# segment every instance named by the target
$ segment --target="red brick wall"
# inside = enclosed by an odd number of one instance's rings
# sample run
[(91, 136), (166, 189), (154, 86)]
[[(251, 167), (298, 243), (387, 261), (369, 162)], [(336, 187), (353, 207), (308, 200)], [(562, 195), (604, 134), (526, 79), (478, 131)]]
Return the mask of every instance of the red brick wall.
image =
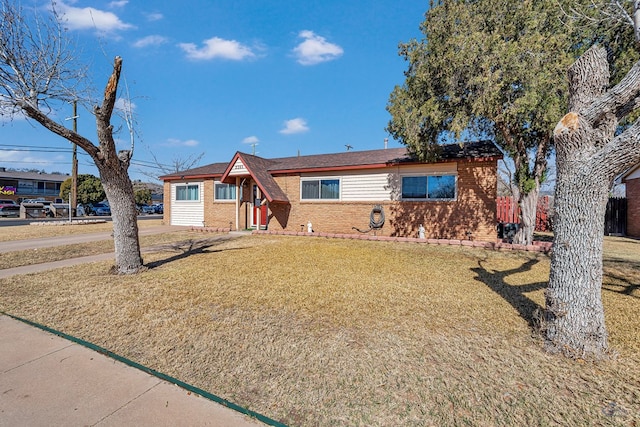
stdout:
[[(496, 221), (497, 161), (489, 162), (466, 162), (458, 164), (458, 199), (453, 202), (403, 202), (389, 201), (382, 203), (386, 220), (382, 229), (376, 232), (377, 235), (417, 237), (419, 224), (424, 224), (426, 238), (472, 239), (490, 241), (496, 240)], [(345, 233), (358, 233), (353, 227), (365, 230), (369, 228), (370, 214), (375, 202), (299, 202), (300, 176), (275, 177), (279, 185), (288, 195), (291, 205), (270, 205), (270, 216), (269, 229), (276, 230), (306, 231), (306, 222), (311, 221), (315, 232)]]
[(640, 238), (640, 178), (637, 178), (626, 181), (627, 214), (627, 235)]

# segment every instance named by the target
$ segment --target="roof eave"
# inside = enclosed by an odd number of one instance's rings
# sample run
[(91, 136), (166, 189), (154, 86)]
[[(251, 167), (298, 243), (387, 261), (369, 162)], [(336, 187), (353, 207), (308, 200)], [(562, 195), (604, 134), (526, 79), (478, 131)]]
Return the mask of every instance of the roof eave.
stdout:
[(160, 180), (166, 181), (189, 180), (197, 179), (216, 178), (220, 176), (220, 174), (199, 174), (195, 175), (167, 175), (159, 177)]

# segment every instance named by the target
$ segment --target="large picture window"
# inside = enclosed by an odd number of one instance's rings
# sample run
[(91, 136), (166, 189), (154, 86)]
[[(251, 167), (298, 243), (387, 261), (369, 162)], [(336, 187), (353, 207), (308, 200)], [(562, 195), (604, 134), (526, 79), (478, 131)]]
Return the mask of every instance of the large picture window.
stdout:
[(340, 198), (340, 179), (306, 179), (301, 182), (301, 200), (336, 200)]
[(176, 185), (176, 201), (199, 201), (199, 185)]
[(455, 200), (456, 196), (456, 175), (430, 175), (428, 176), (406, 176), (402, 177), (402, 199), (408, 199), (439, 200)]
[(236, 200), (236, 188), (234, 184), (229, 184), (217, 182), (215, 184), (214, 196), (215, 200)]

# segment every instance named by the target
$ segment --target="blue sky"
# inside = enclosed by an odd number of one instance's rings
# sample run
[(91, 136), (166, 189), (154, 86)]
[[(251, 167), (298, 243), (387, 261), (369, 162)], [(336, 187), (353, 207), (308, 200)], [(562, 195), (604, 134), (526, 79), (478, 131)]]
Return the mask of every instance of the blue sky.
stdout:
[[(419, 28), (429, 3), (425, 1), (395, 0), (364, 1), (350, 0), (297, 1), (291, 0), (266, 1), (206, 0), (175, 2), (161, 2), (148, 0), (114, 1), (65, 0), (56, 2), (70, 34), (77, 42), (82, 61), (89, 65), (94, 87), (101, 93), (112, 69), (113, 58), (117, 55), (123, 58), (122, 90), (126, 82), (136, 121), (136, 145), (130, 173), (132, 179), (150, 180), (146, 175), (155, 171), (142, 166), (153, 161), (152, 152), (162, 164), (204, 153), (199, 165), (229, 161), (237, 150), (269, 158), (345, 151), (348, 144), (357, 150), (384, 148), (384, 138), (390, 138), (384, 130), (389, 118), (385, 105), (394, 86), (403, 83), (407, 64), (397, 54), (398, 43), (421, 37)], [(52, 172), (70, 172), (71, 154), (38, 148), (33, 151), (18, 151), (13, 145), (69, 149), (71, 144), (37, 125), (23, 120), (13, 120), (0, 126), (0, 165), (9, 168), (34, 168)], [(79, 110), (78, 131), (96, 143), (94, 118), (88, 111)], [(87, 155), (79, 155), (79, 173), (98, 174)], [(117, 135), (120, 149), (130, 146), (128, 132), (122, 131)], [(58, 119), (71, 127), (60, 110)], [(388, 147), (399, 147), (399, 143), (390, 139)]]

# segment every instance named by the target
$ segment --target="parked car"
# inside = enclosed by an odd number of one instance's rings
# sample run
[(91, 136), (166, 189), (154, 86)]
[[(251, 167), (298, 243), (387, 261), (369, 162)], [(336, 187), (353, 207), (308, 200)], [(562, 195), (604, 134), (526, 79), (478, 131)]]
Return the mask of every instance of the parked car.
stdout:
[(2, 199), (4, 200), (0, 200), (0, 217), (19, 217), (20, 213), (20, 207), (15, 201), (11, 200), (6, 200)]
[(159, 214), (163, 214), (163, 203), (158, 203), (153, 205), (154, 209), (154, 213)]
[[(104, 203), (94, 203), (88, 205), (88, 214), (90, 215), (101, 216), (109, 216), (111, 215), (111, 211), (109, 206)], [(85, 210), (87, 210), (86, 208), (85, 206)]]
[(155, 213), (154, 207), (149, 205), (142, 205), (142, 214), (151, 214)]

